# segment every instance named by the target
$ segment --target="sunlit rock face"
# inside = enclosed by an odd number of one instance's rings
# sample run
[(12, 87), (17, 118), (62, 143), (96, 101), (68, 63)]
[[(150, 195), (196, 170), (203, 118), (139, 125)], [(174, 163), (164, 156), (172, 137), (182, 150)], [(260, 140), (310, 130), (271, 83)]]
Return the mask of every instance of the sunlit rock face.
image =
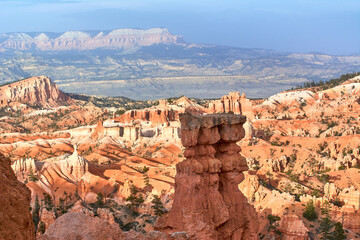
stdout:
[(169, 213), (157, 222), (157, 228), (169, 233), (179, 231), (186, 231), (191, 239), (256, 239), (257, 224), (254, 209), (248, 204), (245, 196), (239, 191), (237, 186), (244, 178), (242, 172), (247, 170), (247, 165), (245, 160), (239, 153), (241, 149), (235, 143), (243, 138), (245, 133), (243, 126), (246, 120), (245, 116), (230, 114), (219, 114), (199, 116), (186, 113), (180, 115), (182, 143), (186, 149), (184, 153), (186, 160), (176, 165), (177, 173), (175, 180), (175, 193), (173, 206)]
[(22, 183), (18, 182), (10, 165), (10, 160), (4, 157), (4, 155), (0, 154), (0, 187), (1, 193), (0, 204), (2, 208), (0, 216), (0, 239), (9, 240), (17, 239), (18, 240), (35, 240), (34, 225), (29, 210), (31, 194), (29, 189)]
[(19, 81), (0, 87), (0, 107), (7, 106), (12, 102), (25, 103), (31, 106), (34, 105), (41, 107), (53, 107), (60, 106), (64, 104), (68, 104), (74, 102), (66, 94), (59, 90), (55, 83), (51, 81), (48, 77), (42, 76), (33, 77)]

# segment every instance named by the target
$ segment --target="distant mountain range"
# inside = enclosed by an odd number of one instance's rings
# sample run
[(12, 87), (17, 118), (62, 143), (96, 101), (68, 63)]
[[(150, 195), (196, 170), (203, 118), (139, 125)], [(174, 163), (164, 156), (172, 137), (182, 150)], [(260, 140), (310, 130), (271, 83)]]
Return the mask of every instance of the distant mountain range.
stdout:
[(244, 91), (248, 97), (266, 97), (307, 81), (327, 80), (349, 72), (358, 72), (360, 68), (360, 55), (338, 56), (316, 53), (307, 54), (295, 53), (280, 53), (275, 51), (263, 49), (251, 49), (188, 43), (180, 36), (174, 35), (164, 28), (155, 28), (147, 30), (129, 29), (120, 29), (109, 31), (70, 31), (62, 33), (8, 33), (0, 34), (0, 84), (27, 77), (45, 75), (51, 78), (64, 92), (83, 93), (93, 95), (124, 96), (136, 99), (152, 99), (185, 95), (191, 97), (216, 98), (226, 94), (230, 91)]
[(51, 51), (82, 50), (105, 49), (127, 49), (142, 46), (148, 46), (156, 44), (176, 44), (184, 42), (181, 37), (170, 34), (166, 28), (153, 28), (148, 30), (134, 29), (118, 29), (110, 31), (69, 31), (62, 33), (6, 33), (0, 34), (0, 51), (13, 50), (28, 50)]

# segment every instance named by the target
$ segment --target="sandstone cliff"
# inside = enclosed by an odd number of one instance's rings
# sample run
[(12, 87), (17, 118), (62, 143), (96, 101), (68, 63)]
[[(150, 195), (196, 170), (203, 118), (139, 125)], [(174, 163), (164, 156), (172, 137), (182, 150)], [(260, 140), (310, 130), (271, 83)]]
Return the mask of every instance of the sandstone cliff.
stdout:
[(10, 166), (10, 160), (1, 154), (0, 155), (0, 176), (0, 189), (1, 193), (0, 202), (1, 209), (0, 220), (0, 239), (7, 240), (30, 240), (35, 239), (34, 226), (29, 210), (30, 202), (30, 190), (22, 183), (18, 182)]
[(247, 170), (246, 160), (238, 153), (241, 149), (236, 144), (245, 134), (242, 126), (245, 121), (245, 117), (241, 115), (232, 115), (228, 114), (216, 115), (196, 116), (187, 113), (180, 115), (182, 142), (186, 149), (184, 154), (187, 159), (177, 165), (177, 174), (175, 178), (175, 191), (174, 202), (170, 212), (157, 222), (157, 228), (165, 232), (186, 231), (191, 239), (256, 239), (257, 225), (255, 221), (256, 217), (254, 209), (248, 204), (245, 196), (238, 190), (237, 186), (243, 179), (243, 171)]
[(0, 87), (0, 107), (6, 106), (13, 102), (24, 103), (30, 105), (35, 105), (41, 107), (54, 107), (66, 104), (72, 103), (72, 100), (66, 94), (59, 90), (55, 83), (48, 78), (44, 76), (38, 76), (11, 83), (4, 86)]

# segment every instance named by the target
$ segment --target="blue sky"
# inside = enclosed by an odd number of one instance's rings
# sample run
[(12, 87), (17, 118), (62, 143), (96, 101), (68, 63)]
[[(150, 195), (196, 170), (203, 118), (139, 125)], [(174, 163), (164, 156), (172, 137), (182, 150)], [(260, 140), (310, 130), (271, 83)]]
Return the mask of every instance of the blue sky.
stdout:
[(136, 28), (167, 27), (172, 33), (183, 36), (187, 42), (216, 44), (249, 48), (264, 48), (290, 52), (321, 52), (335, 54), (345, 54), (360, 53), (360, 0), (205, 0), (44, 0), (0, 0), (0, 32), (41, 32), (46, 31), (59, 32), (69, 30), (109, 30), (117, 28)]

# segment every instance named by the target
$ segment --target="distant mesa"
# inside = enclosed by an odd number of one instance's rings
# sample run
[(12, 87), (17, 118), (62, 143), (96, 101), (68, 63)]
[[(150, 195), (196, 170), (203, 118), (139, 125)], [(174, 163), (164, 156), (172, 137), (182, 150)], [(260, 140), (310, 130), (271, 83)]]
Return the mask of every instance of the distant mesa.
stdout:
[(72, 99), (58, 88), (55, 83), (51, 81), (52, 80), (45, 76), (37, 76), (14, 82), (4, 85), (0, 87), (0, 107), (7, 106), (14, 102), (27, 104), (31, 106), (46, 107), (55, 107), (63, 105), (67, 105), (73, 103)]
[(181, 36), (173, 35), (165, 28), (152, 28), (147, 30), (137, 29), (118, 29), (110, 31), (99, 31), (94, 33), (94, 31), (69, 31), (62, 33), (6, 33), (0, 34), (0, 51), (13, 50), (27, 50), (50, 51), (82, 50), (107, 49), (127, 49), (135, 47), (148, 46), (156, 44), (182, 44), (184, 42)]

